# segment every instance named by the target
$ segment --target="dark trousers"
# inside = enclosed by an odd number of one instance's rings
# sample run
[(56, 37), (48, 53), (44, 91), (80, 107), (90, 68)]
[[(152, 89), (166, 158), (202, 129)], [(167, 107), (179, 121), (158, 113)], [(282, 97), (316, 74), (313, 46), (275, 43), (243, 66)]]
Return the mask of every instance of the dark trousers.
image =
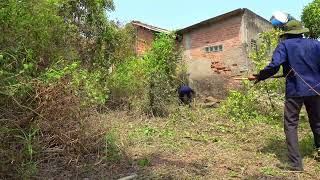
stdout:
[(190, 104), (192, 101), (192, 94), (190, 93), (185, 93), (187, 94), (180, 93), (179, 96), (180, 102), (186, 105)]
[(314, 137), (314, 142), (316, 147), (320, 149), (320, 96), (309, 96), (307, 97), (287, 97), (285, 102), (284, 121), (284, 128), (288, 150), (288, 156), (292, 166), (297, 167), (302, 167), (302, 158), (299, 151), (297, 129), (299, 121), (299, 114), (303, 104), (305, 105), (308, 115), (310, 126), (312, 130)]

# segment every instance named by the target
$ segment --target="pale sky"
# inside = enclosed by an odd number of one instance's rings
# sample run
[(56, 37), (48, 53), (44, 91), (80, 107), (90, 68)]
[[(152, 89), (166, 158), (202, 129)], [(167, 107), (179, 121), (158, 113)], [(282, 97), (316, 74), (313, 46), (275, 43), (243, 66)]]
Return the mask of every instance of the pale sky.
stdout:
[(195, 0), (197, 1), (191, 0), (114, 0), (116, 8), (115, 12), (109, 13), (109, 19), (118, 20), (124, 24), (133, 20), (137, 20), (149, 24), (170, 30), (174, 30), (186, 27), (202, 21), (239, 8), (247, 8), (261, 16), (269, 20), (273, 12), (280, 10), (289, 13), (299, 20), (304, 6), (313, 1), (311, 0)]

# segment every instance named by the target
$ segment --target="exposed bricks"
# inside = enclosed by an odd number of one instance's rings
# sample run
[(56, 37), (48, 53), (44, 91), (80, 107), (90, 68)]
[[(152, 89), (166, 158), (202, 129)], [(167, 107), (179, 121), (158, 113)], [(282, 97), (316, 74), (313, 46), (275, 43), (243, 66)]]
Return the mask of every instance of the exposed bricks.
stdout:
[[(221, 81), (220, 87), (219, 88), (225, 91), (224, 93), (227, 94), (227, 90), (238, 86), (239, 82), (233, 80), (232, 76), (240, 74), (240, 68), (246, 64), (245, 60), (246, 56), (243, 47), (241, 36), (242, 17), (238, 16), (227, 19), (220, 23), (212, 24), (202, 28), (196, 29), (186, 35), (183, 43), (188, 51), (189, 57), (192, 61), (211, 60), (211, 65), (212, 75), (207, 76), (214, 76), (219, 79), (225, 79), (225, 81)], [(223, 45), (223, 50), (218, 52), (206, 52), (204, 47), (218, 46)], [(200, 84), (195, 88), (201, 92), (203, 88)], [(211, 91), (211, 95), (214, 96), (222, 92)], [(194, 78), (193, 81), (197, 81)], [(218, 86), (218, 84), (214, 85)]]
[(137, 55), (141, 55), (147, 51), (147, 50), (151, 48), (152, 43), (155, 37), (154, 32), (147, 29), (137, 26), (136, 29), (136, 44), (135, 46)]
[[(238, 61), (237, 56), (241, 57), (243, 53), (242, 54), (242, 49), (237, 50), (237, 48), (242, 46), (241, 41), (241, 26), (242, 20), (240, 16), (228, 19), (218, 24), (212, 24), (194, 31), (189, 34), (190, 39), (184, 39), (190, 42), (184, 42), (184, 44), (190, 43), (189, 55), (190, 53), (190, 59), (210, 59), (212, 62), (211, 68), (213, 73), (224, 75), (231, 75), (234, 73), (239, 73), (238, 67), (233, 64), (238, 63), (243, 63), (240, 61)], [(204, 47), (206, 47), (223, 45), (223, 51), (217, 52), (206, 52)]]
[[(190, 59), (210, 59), (213, 61), (221, 61), (225, 63), (229, 66), (227, 61), (233, 57), (229, 57), (229, 54), (233, 54), (233, 51), (229, 51), (236, 47), (241, 46), (240, 38), (240, 34), (241, 18), (233, 18), (235, 19), (228, 20), (218, 25), (214, 25), (194, 32), (190, 34), (191, 40), (191, 46), (189, 50)], [(208, 53), (203, 50), (207, 46), (215, 46), (217, 45), (223, 45), (223, 52), (216, 52)]]
[[(253, 16), (249, 16), (248, 13), (239, 13), (239, 14), (225, 18), (223, 20), (202, 24), (199, 26), (191, 28), (186, 31), (182, 31), (183, 40), (181, 44), (185, 47), (185, 57), (190, 61), (193, 67), (189, 67), (191, 75), (196, 74), (191, 81), (195, 82), (198, 81), (200, 87), (208, 81), (203, 78), (207, 76), (210, 82), (220, 82), (214, 85), (215, 89), (218, 85), (222, 90), (218, 92), (211, 92), (214, 97), (214, 93), (220, 94), (225, 87), (225, 90), (238, 86), (240, 82), (234, 81), (232, 77), (237, 77), (247, 73), (250, 67), (250, 62), (248, 56), (248, 52), (246, 44), (260, 32), (266, 29), (269, 25), (267, 20), (262, 20)], [(151, 43), (154, 38), (152, 31), (141, 28), (137, 30), (137, 40), (136, 49), (138, 54), (144, 53), (147, 49), (151, 47)], [(223, 51), (215, 50), (209, 50), (212, 52), (206, 52), (205, 48), (219, 46), (223, 45)], [(251, 27), (250, 23), (255, 25)], [(210, 78), (214, 75), (214, 79)]]
[(231, 69), (223, 64), (221, 61), (212, 61), (211, 66), (211, 67), (213, 71), (214, 72), (218, 74), (222, 74), (229, 75), (231, 74)]

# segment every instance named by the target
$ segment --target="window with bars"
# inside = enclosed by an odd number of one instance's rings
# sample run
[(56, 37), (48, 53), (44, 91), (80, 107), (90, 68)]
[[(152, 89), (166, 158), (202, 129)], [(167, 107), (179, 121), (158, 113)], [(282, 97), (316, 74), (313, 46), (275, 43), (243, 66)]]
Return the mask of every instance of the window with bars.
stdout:
[(205, 52), (209, 53), (212, 52), (218, 52), (223, 51), (223, 45), (217, 45), (215, 46), (209, 46), (204, 48)]
[(258, 50), (257, 43), (257, 41), (252, 39), (250, 42), (250, 49), (256, 51)]

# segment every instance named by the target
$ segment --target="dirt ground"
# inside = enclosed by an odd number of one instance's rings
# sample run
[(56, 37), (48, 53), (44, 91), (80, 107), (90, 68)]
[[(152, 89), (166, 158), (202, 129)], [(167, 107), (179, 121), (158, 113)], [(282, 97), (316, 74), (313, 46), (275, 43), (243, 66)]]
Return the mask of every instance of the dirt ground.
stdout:
[(116, 113), (105, 115), (110, 121), (110, 126), (117, 138), (117, 143), (122, 150), (130, 165), (123, 168), (118, 169), (116, 164), (109, 170), (109, 176), (105, 179), (115, 179), (133, 174), (137, 175), (137, 179), (319, 179), (320, 164), (313, 159), (312, 135), (307, 122), (303, 119), (299, 128), (300, 146), (304, 159), (305, 172), (300, 174), (285, 172), (279, 168), (279, 165), (286, 163), (286, 148), (284, 135), (281, 121), (275, 123), (253, 122), (232, 122), (218, 116), (213, 109), (190, 109), (186, 107), (182, 107), (178, 112), (168, 118), (152, 118), (131, 116), (124, 113)]
[[(179, 111), (167, 118), (150, 118), (142, 116), (136, 116), (123, 112), (114, 112), (103, 115), (106, 121), (112, 129), (111, 134), (115, 137), (113, 143), (116, 145), (108, 150), (113, 151), (119, 154), (112, 159), (108, 159), (113, 163), (109, 164), (98, 163), (79, 168), (79, 172), (75, 173), (66, 173), (73, 175), (66, 178), (75, 179), (116, 179), (132, 175), (136, 176), (136, 179), (241, 179), (320, 179), (320, 164), (314, 160), (314, 153), (312, 145), (312, 135), (306, 120), (302, 120), (299, 129), (300, 146), (304, 159), (305, 173), (294, 173), (286, 172), (280, 169), (279, 165), (286, 163), (286, 151), (285, 140), (281, 120), (272, 123), (268, 122), (235, 122), (219, 117), (213, 109), (207, 109), (182, 107)], [(60, 173), (59, 177), (67, 177)]]

